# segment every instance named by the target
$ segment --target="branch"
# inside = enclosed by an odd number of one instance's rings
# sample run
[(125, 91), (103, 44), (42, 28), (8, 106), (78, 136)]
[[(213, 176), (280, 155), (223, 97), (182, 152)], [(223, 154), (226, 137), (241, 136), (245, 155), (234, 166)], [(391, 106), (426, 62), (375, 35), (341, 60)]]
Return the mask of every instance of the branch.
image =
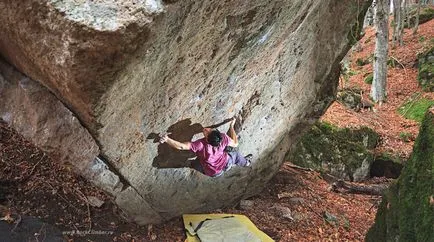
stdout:
[(87, 206), (88, 217), (89, 223), (89, 231), (91, 231), (92, 227), (92, 223), (90, 209), (89, 202), (86, 196), (79, 190), (75, 188), (73, 189), (75, 190), (80, 194), (78, 194), (81, 199), (84, 200)]
[(382, 195), (385, 190), (390, 186), (388, 185), (357, 185), (348, 183), (342, 180), (333, 183), (332, 186), (332, 191), (339, 193), (351, 193), (355, 194), (372, 195)]
[(15, 230), (21, 222), (22, 220), (22, 219), (21, 215), (18, 215), (19, 217), (15, 225), (11, 231), (11, 233), (14, 233)]
[(291, 164), (288, 164), (288, 166), (292, 168), (301, 170), (306, 171), (314, 171), (314, 170), (310, 168), (306, 168)]
[(399, 65), (401, 65), (404, 70), (406, 77), (408, 77), (406, 68), (405, 67), (401, 62), (398, 62), (400, 61), (393, 56), (391, 56), (389, 57), (396, 61)]

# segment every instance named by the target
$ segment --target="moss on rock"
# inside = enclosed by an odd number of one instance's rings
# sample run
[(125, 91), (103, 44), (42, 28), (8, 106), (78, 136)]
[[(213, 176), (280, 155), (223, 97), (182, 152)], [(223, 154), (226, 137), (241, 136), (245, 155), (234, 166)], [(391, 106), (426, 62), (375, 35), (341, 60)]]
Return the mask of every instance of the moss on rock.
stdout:
[(419, 135), (415, 143), (412, 154), (396, 184), (392, 185), (383, 197), (382, 202), (378, 210), (374, 225), (370, 229), (366, 237), (366, 241), (433, 241), (434, 235), (434, 205), (432, 201), (434, 194), (434, 108), (431, 108), (425, 115), (424, 119), (421, 126)]
[(423, 53), (418, 55), (418, 67), (419, 65), (418, 74), (418, 80), (420, 85), (424, 91), (430, 91), (430, 92), (434, 91), (434, 47), (431, 48), (431, 49)]
[(292, 150), (287, 156), (288, 160), (298, 165), (329, 173), (340, 178), (348, 180), (355, 180), (359, 181), (369, 177), (369, 170), (374, 158), (372, 150), (376, 145), (379, 137), (377, 133), (371, 129), (365, 127), (355, 130), (346, 128), (341, 129), (330, 124), (322, 122), (317, 122), (308, 133), (304, 135)]
[[(420, 9), (419, 20), (419, 24), (422, 24), (434, 18), (434, 9), (430, 7), (423, 7)], [(417, 7), (415, 7), (411, 9), (408, 14), (408, 18), (405, 20), (405, 24), (404, 27), (407, 28), (412, 28), (414, 27), (416, 23), (417, 13)]]
[(369, 102), (366, 102), (368, 101), (362, 99), (362, 95), (363, 91), (361, 89), (357, 88), (344, 88), (340, 90), (339, 90), (337, 94), (337, 101), (346, 107), (350, 109), (352, 109), (356, 111), (360, 111), (361, 108), (369, 108)]

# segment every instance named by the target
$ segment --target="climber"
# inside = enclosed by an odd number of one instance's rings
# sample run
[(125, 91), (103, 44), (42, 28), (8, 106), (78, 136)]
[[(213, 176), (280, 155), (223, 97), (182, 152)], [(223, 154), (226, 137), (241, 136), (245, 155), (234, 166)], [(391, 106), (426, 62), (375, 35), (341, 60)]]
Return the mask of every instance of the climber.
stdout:
[(165, 134), (160, 137), (160, 143), (165, 143), (174, 148), (180, 150), (189, 150), (195, 153), (198, 159), (192, 162), (192, 167), (208, 176), (215, 177), (221, 176), (224, 172), (229, 170), (234, 165), (249, 167), (251, 164), (252, 155), (250, 154), (245, 157), (242, 156), (239, 152), (235, 151), (226, 152), (225, 150), (227, 146), (234, 147), (238, 147), (238, 140), (234, 128), (236, 118), (233, 118), (230, 123), (229, 133), (230, 137), (224, 133), (220, 133), (217, 129), (205, 128), (203, 130), (204, 138), (191, 142), (179, 142), (168, 137), (168, 134)]

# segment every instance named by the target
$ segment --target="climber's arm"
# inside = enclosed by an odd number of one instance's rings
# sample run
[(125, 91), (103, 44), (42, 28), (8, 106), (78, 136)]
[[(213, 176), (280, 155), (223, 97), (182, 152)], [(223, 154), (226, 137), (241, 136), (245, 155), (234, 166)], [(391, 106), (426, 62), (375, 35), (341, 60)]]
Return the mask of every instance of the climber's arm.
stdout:
[(234, 129), (234, 125), (236, 120), (234, 117), (231, 121), (229, 131), (229, 135), (230, 137), (229, 141), (228, 146), (235, 147), (239, 146), (238, 145), (238, 139), (236, 133)]
[(160, 143), (166, 143), (170, 146), (176, 149), (181, 150), (190, 150), (191, 146), (191, 143), (189, 142), (180, 142), (172, 139), (166, 134), (160, 138)]

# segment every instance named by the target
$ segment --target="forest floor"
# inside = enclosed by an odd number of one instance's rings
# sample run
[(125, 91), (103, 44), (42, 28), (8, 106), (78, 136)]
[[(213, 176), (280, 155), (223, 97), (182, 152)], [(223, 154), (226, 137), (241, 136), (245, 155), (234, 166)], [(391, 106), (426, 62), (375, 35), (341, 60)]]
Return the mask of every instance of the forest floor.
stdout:
[[(47, 223), (58, 227), (70, 241), (185, 241), (185, 236), (182, 218), (175, 218), (161, 225), (139, 226), (126, 222), (110, 197), (95, 188), (82, 178), (72, 173), (71, 168), (54, 162), (42, 152), (21, 137), (3, 123), (0, 123), (0, 214), (1, 218), (8, 212), (12, 213), (12, 222), (18, 223), (18, 216), (23, 215), (35, 216)], [(216, 210), (214, 213), (232, 213), (246, 215), (260, 229), (277, 241), (362, 241), (367, 231), (374, 221), (376, 210), (381, 198), (377, 196), (335, 193), (330, 190), (330, 185), (325, 178), (317, 172), (293, 168), (289, 162), (284, 164), (277, 174), (260, 194), (251, 198), (241, 206)], [(402, 157), (409, 157), (414, 139), (418, 133), (418, 123), (402, 118), (395, 110), (415, 93), (422, 93), (417, 83), (416, 54), (428, 46), (434, 46), (434, 19), (420, 26), (418, 34), (413, 36), (410, 30), (406, 30), (404, 37), (404, 45), (391, 49), (390, 55), (399, 61), (399, 67), (389, 68), (388, 81), (388, 97), (387, 102), (370, 110), (353, 111), (336, 102), (330, 107), (322, 119), (341, 127), (352, 127), (369, 126), (381, 134), (381, 141), (377, 151), (398, 154)], [(364, 76), (372, 70), (372, 64), (357, 66), (354, 62), (359, 58), (366, 58), (373, 53), (375, 42), (375, 32), (369, 28), (361, 41), (361, 50), (351, 55), (351, 67), (356, 73), (346, 81), (342, 80), (340, 87), (360, 87), (364, 92), (364, 96), (368, 99), (370, 86), (363, 82)], [(87, 205), (86, 196), (96, 197), (105, 202), (100, 208)], [(383, 183), (391, 181), (384, 178), (373, 178), (366, 183)], [(33, 241), (42, 241), (44, 237), (43, 228), (34, 236)], [(87, 235), (70, 235), (75, 232), (95, 231)], [(325, 213), (336, 218), (336, 222), (324, 219)], [(402, 133), (411, 134), (411, 139), (403, 141)], [(422, 94), (434, 99), (433, 94)]]

